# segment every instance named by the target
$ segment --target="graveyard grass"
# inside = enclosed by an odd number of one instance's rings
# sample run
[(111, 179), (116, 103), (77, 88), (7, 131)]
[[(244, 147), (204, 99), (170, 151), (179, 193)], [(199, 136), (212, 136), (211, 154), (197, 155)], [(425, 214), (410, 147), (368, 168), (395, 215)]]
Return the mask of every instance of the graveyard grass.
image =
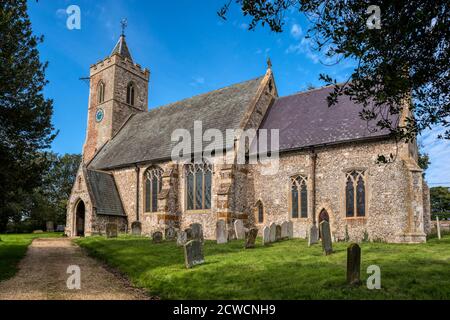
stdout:
[(20, 261), (24, 256), (27, 250), (27, 247), (31, 244), (32, 240), (38, 238), (61, 237), (63, 233), (41, 233), (39, 234), (16, 234), (0, 235), (0, 281), (5, 280), (13, 276), (18, 270), (17, 268)]
[[(357, 288), (346, 286), (346, 250), (349, 243), (333, 243), (333, 255), (323, 256), (320, 244), (308, 248), (306, 240), (297, 239), (279, 242), (263, 247), (259, 237), (255, 249), (243, 249), (244, 241), (236, 241), (218, 246), (214, 241), (206, 241), (204, 248), (205, 264), (187, 270), (184, 265), (183, 248), (176, 246), (175, 242), (164, 242), (160, 244), (153, 244), (149, 239), (141, 237), (124, 236), (114, 239), (106, 239), (102, 237), (93, 237), (75, 240), (79, 245), (87, 249), (90, 254), (115, 268), (127, 276), (135, 286), (144, 288), (152, 295), (165, 299), (371, 299), (450, 299), (450, 235), (446, 235), (440, 240), (432, 238), (425, 244), (405, 244), (361, 243), (361, 278), (363, 285)], [(381, 290), (368, 290), (365, 284), (369, 276), (366, 272), (368, 266), (376, 264), (381, 268)]]

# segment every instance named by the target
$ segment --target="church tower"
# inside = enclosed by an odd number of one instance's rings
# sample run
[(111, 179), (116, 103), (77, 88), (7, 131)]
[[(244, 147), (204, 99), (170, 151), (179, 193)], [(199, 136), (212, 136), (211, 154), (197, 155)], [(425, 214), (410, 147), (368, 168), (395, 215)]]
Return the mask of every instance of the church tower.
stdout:
[(106, 143), (117, 133), (129, 117), (133, 114), (147, 111), (148, 95), (148, 85), (150, 73), (148, 69), (142, 69), (140, 65), (134, 63), (126, 42), (124, 32), (120, 37), (110, 56), (98, 63), (90, 66), (90, 90), (88, 112), (88, 120), (86, 138), (83, 150), (83, 162), (88, 163), (102, 147)]

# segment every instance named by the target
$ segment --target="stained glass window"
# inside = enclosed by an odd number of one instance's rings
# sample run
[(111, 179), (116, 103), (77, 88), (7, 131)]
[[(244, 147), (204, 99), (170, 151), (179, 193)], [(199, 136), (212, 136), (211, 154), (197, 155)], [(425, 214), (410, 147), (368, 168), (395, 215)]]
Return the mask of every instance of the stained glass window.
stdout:
[(365, 196), (365, 172), (361, 170), (354, 170), (347, 173), (346, 178), (346, 217), (352, 217), (356, 216), (360, 217), (364, 217), (366, 213)]
[(162, 186), (162, 170), (159, 168), (151, 168), (146, 171), (145, 176), (145, 212), (158, 212), (158, 194), (161, 190)]
[(186, 166), (186, 184), (187, 210), (191, 210), (194, 209), (198, 210), (203, 209), (211, 209), (212, 175), (212, 166), (206, 163), (202, 163), (200, 164), (190, 164)]
[(299, 217), (304, 218), (308, 218), (308, 206), (307, 185), (307, 181), (306, 177), (300, 176), (295, 177), (291, 178), (291, 214), (292, 218), (297, 218)]

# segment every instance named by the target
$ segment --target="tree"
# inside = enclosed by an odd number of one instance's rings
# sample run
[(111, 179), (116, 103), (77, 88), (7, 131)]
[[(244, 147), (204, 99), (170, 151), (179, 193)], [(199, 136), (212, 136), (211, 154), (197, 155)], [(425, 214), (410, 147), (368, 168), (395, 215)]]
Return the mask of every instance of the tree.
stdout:
[(450, 213), (450, 188), (446, 187), (434, 187), (430, 189), (430, 193), (431, 209), (433, 213)]
[[(239, 6), (244, 16), (250, 17), (249, 29), (255, 29), (259, 24), (268, 26), (273, 32), (283, 32), (286, 13), (292, 10), (305, 14), (310, 22), (306, 38), (311, 41), (313, 48), (323, 53), (324, 57), (336, 63), (343, 59), (354, 59), (358, 65), (349, 79), (342, 84), (337, 84), (336, 80), (325, 74), (320, 74), (320, 79), (329, 84), (335, 84), (335, 90), (328, 96), (328, 102), (331, 107), (344, 94), (363, 106), (359, 116), (368, 121), (375, 121), (379, 129), (387, 128), (399, 140), (409, 141), (424, 129), (440, 124), (447, 129), (441, 138), (450, 139), (450, 73), (448, 65), (450, 60), (450, 1), (408, 0), (386, 1), (360, 0), (230, 0), (217, 13), (225, 20), (232, 4)], [(377, 5), (380, 10), (381, 25), (379, 29), (368, 28), (368, 24), (373, 26), (370, 15), (375, 12), (372, 5)], [(407, 105), (412, 112), (407, 116), (405, 125), (399, 125), (399, 116)]]
[(46, 63), (40, 62), (37, 46), (44, 38), (33, 35), (30, 20), (27, 14), (27, 5), (25, 0), (5, 0), (0, 2), (0, 149), (0, 232), (5, 230), (7, 222), (17, 214), (16, 220), (20, 218), (18, 207), (24, 202), (23, 195), (28, 194), (41, 184), (43, 173), (49, 164), (42, 151), (47, 150), (55, 136), (54, 129), (51, 122), (53, 110), (53, 101), (44, 97), (43, 90), (47, 82), (45, 78)]

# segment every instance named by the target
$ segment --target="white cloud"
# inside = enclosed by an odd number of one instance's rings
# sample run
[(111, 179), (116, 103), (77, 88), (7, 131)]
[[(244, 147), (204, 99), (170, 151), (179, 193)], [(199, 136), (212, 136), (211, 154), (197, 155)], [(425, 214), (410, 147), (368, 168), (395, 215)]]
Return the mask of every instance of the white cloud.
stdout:
[(304, 37), (301, 41), (296, 44), (292, 44), (287, 48), (285, 52), (288, 54), (290, 53), (303, 54), (310, 59), (314, 64), (318, 63), (320, 59), (318, 55), (312, 51), (312, 45), (311, 40)]
[(300, 39), (303, 33), (302, 30), (301, 26), (297, 24), (293, 24), (291, 28), (290, 33), (292, 37), (298, 40)]
[(60, 8), (61, 9), (57, 9), (55, 13), (57, 18), (62, 18), (67, 17), (66, 9)]
[(197, 86), (202, 85), (206, 82), (205, 81), (204, 77), (200, 76), (195, 76), (197, 77), (192, 77), (192, 82), (189, 84), (192, 86)]

